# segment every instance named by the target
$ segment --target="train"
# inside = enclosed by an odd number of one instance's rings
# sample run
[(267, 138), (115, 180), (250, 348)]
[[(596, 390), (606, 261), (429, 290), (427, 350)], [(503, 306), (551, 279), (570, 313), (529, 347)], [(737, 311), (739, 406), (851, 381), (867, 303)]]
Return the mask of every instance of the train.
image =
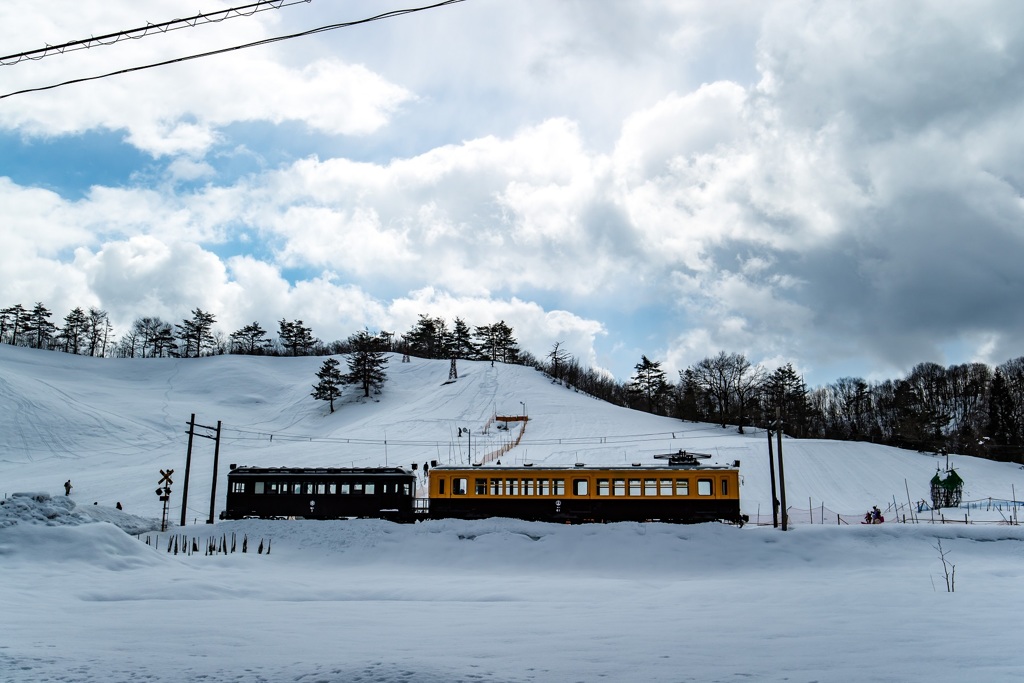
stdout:
[(229, 472), (225, 508), (220, 519), (267, 518), (341, 519), (346, 518), (379, 518), (402, 523), (428, 519), (477, 519), (500, 517), (558, 523), (645, 522), (695, 523), (717, 521), (741, 525), (748, 519), (741, 513), (739, 460), (730, 466), (702, 464), (691, 459), (676, 459), (664, 464), (587, 465), (583, 463), (557, 466), (531, 464), (472, 466), (435, 465), (425, 475), (426, 498), (416, 496), (420, 479), (416, 472), (400, 467), (354, 468), (327, 468), (251, 467), (232, 465)]

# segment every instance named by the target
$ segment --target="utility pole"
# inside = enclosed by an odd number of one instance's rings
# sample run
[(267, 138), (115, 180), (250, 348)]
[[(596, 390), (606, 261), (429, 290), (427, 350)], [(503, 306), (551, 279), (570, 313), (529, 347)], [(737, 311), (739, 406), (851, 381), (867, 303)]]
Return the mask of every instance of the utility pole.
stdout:
[(783, 423), (781, 415), (781, 408), (777, 408), (777, 439), (779, 472), (779, 484), (782, 512), (782, 531), (788, 530), (788, 517), (785, 488), (782, 443)]
[(191, 460), (195, 422), (195, 415), (194, 412), (191, 416), (189, 424), (188, 441), (184, 479), (180, 526), (186, 526), (187, 503)]
[[(212, 489), (211, 494), (211, 508), (210, 517), (207, 523), (212, 524), (214, 520), (214, 513), (216, 486), (216, 482), (221, 430), (221, 421), (218, 422), (216, 427), (203, 425), (195, 423), (195, 415), (193, 412), (189, 424), (189, 434), (185, 476), (180, 524), (186, 526), (187, 501), (193, 440), (194, 436), (215, 440), (215, 446)], [(215, 431), (215, 435), (199, 433), (195, 431), (196, 426), (202, 429)]]
[(767, 431), (769, 461), (770, 469), (771, 493), (771, 499), (773, 522), (773, 528), (778, 528), (779, 524), (778, 513), (779, 507), (779, 503), (777, 495), (775, 468), (773, 452), (772, 432), (769, 428)]
[(218, 420), (216, 429), (215, 446), (212, 477), (212, 481), (210, 505), (210, 515), (207, 524), (213, 524), (214, 522), (217, 481), (220, 442), (221, 428), (222, 422)]

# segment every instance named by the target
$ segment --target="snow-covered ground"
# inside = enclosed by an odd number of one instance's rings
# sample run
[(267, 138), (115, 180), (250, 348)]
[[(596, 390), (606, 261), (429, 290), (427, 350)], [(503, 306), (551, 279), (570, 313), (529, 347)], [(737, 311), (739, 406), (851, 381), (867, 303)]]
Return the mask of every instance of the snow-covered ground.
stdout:
[[(1022, 496), (1024, 469), (956, 455), (951, 462), (966, 482), (965, 499), (986, 502), (973, 511), (941, 511), (953, 524), (846, 525), (874, 503), (911, 517), (943, 458), (867, 444), (785, 440), (787, 499), (795, 523), (787, 533), (768, 526), (626, 524), (568, 526), (496, 520), (398, 525), (377, 521), (205, 522), (209, 514), (213, 441), (195, 439), (186, 527), (173, 526), (180, 552), (167, 552), (171, 534), (152, 530), (161, 508), (155, 492), (161, 469), (175, 469), (170, 520), (179, 521), (189, 415), (202, 425), (223, 424), (216, 511), (222, 510), (226, 465), (360, 465), (465, 462), (470, 439), (478, 461), (510, 440), (490, 416), (529, 414), (522, 443), (501, 457), (508, 462), (653, 462), (652, 455), (682, 449), (710, 454), (722, 462), (741, 460), (743, 512), (771, 521), (766, 434), (684, 423), (617, 408), (565, 389), (527, 368), (459, 362), (459, 380), (448, 385), (448, 362), (392, 359), (386, 391), (368, 402), (347, 395), (334, 415), (309, 396), (319, 358), (276, 359), (229, 356), (194, 360), (101, 360), (0, 345), (0, 555), (0, 680), (21, 681), (932, 681), (1011, 681), (1024, 675), (1017, 620), (1024, 593), (1024, 532), (999, 521), (1013, 514), (997, 501)], [(210, 538), (235, 540), (238, 553), (205, 554)], [(955, 593), (949, 594), (938, 545), (955, 568)], [(61, 485), (69, 478), (75, 487), (67, 498)], [(185, 553), (195, 538), (200, 551)]]

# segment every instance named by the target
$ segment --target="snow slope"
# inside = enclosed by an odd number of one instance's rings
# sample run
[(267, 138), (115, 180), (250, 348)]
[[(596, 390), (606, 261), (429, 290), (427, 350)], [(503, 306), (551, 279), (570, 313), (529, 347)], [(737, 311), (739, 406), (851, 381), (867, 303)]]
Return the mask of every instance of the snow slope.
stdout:
[[(448, 362), (392, 359), (385, 391), (369, 401), (347, 394), (334, 415), (308, 395), (322, 359), (214, 358), (186, 360), (100, 360), (0, 345), (0, 543), (0, 681), (509, 681), (1014, 681), (1024, 673), (1016, 623), (1024, 585), (1024, 532), (998, 522), (1008, 511), (970, 510), (973, 524), (836, 524), (834, 512), (855, 517), (872, 504), (927, 498), (927, 483), (939, 462), (932, 456), (865, 444), (785, 440), (787, 493), (796, 523), (787, 533), (767, 526), (626, 524), (569, 526), (503, 520), (425, 522), (407, 526), (380, 522), (240, 521), (203, 525), (209, 511), (213, 442), (196, 438), (187, 526), (172, 529), (204, 546), (209, 539), (247, 538), (248, 553), (168, 553), (169, 534), (149, 531), (160, 510), (154, 491), (161, 469), (175, 468), (174, 505), (179, 506), (189, 416), (223, 429), (217, 509), (222, 508), (226, 464), (334, 465), (465, 461), (470, 437), (477, 460), (509, 439), (487, 419), (493, 414), (530, 414), (522, 443), (502, 458), (540, 462), (649, 462), (654, 454), (682, 448), (742, 462), (744, 511), (768, 517), (770, 495), (766, 435), (692, 424), (617, 408), (565, 389), (526, 368), (459, 362), (459, 380), (448, 385)], [(1020, 467), (955, 456), (969, 499), (1009, 498), (1024, 485)], [(955, 593), (948, 593), (939, 544), (955, 570)], [(67, 498), (60, 485), (70, 477), (75, 487)], [(266, 540), (271, 553), (254, 552)]]

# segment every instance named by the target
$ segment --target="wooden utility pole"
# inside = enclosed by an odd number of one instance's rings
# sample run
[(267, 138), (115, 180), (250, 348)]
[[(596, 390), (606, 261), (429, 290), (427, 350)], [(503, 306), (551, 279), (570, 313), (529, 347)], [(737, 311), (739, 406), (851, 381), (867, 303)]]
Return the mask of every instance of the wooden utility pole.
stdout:
[[(212, 489), (211, 494), (211, 505), (210, 517), (207, 523), (212, 524), (214, 520), (214, 512), (216, 488), (217, 468), (218, 463), (221, 429), (221, 421), (218, 422), (216, 427), (203, 425), (195, 423), (195, 416), (193, 412), (189, 424), (189, 434), (185, 476), (180, 524), (185, 527), (187, 511), (187, 501), (193, 440), (195, 436), (215, 440), (215, 446)], [(203, 429), (216, 431), (214, 435), (199, 433), (195, 431), (196, 426)]]
[(215, 506), (217, 483), (221, 427), (222, 423), (218, 419), (216, 430), (214, 458), (213, 467), (210, 506), (210, 515), (207, 524), (213, 524), (215, 520)]
[(187, 503), (189, 482), (191, 458), (192, 452), (195, 423), (195, 416), (194, 412), (191, 416), (189, 424), (188, 441), (184, 479), (183, 490), (183, 496), (181, 510), (180, 526), (186, 526)]
[(779, 504), (777, 494), (775, 468), (773, 452), (772, 432), (769, 428), (767, 431), (770, 473), (773, 525), (774, 528), (778, 528), (779, 524), (778, 514)]
[(782, 531), (788, 530), (788, 516), (786, 498), (784, 475), (784, 468), (782, 444), (783, 423), (781, 415), (781, 408), (777, 408), (777, 425), (776, 423), (779, 472), (779, 484), (781, 503)]

